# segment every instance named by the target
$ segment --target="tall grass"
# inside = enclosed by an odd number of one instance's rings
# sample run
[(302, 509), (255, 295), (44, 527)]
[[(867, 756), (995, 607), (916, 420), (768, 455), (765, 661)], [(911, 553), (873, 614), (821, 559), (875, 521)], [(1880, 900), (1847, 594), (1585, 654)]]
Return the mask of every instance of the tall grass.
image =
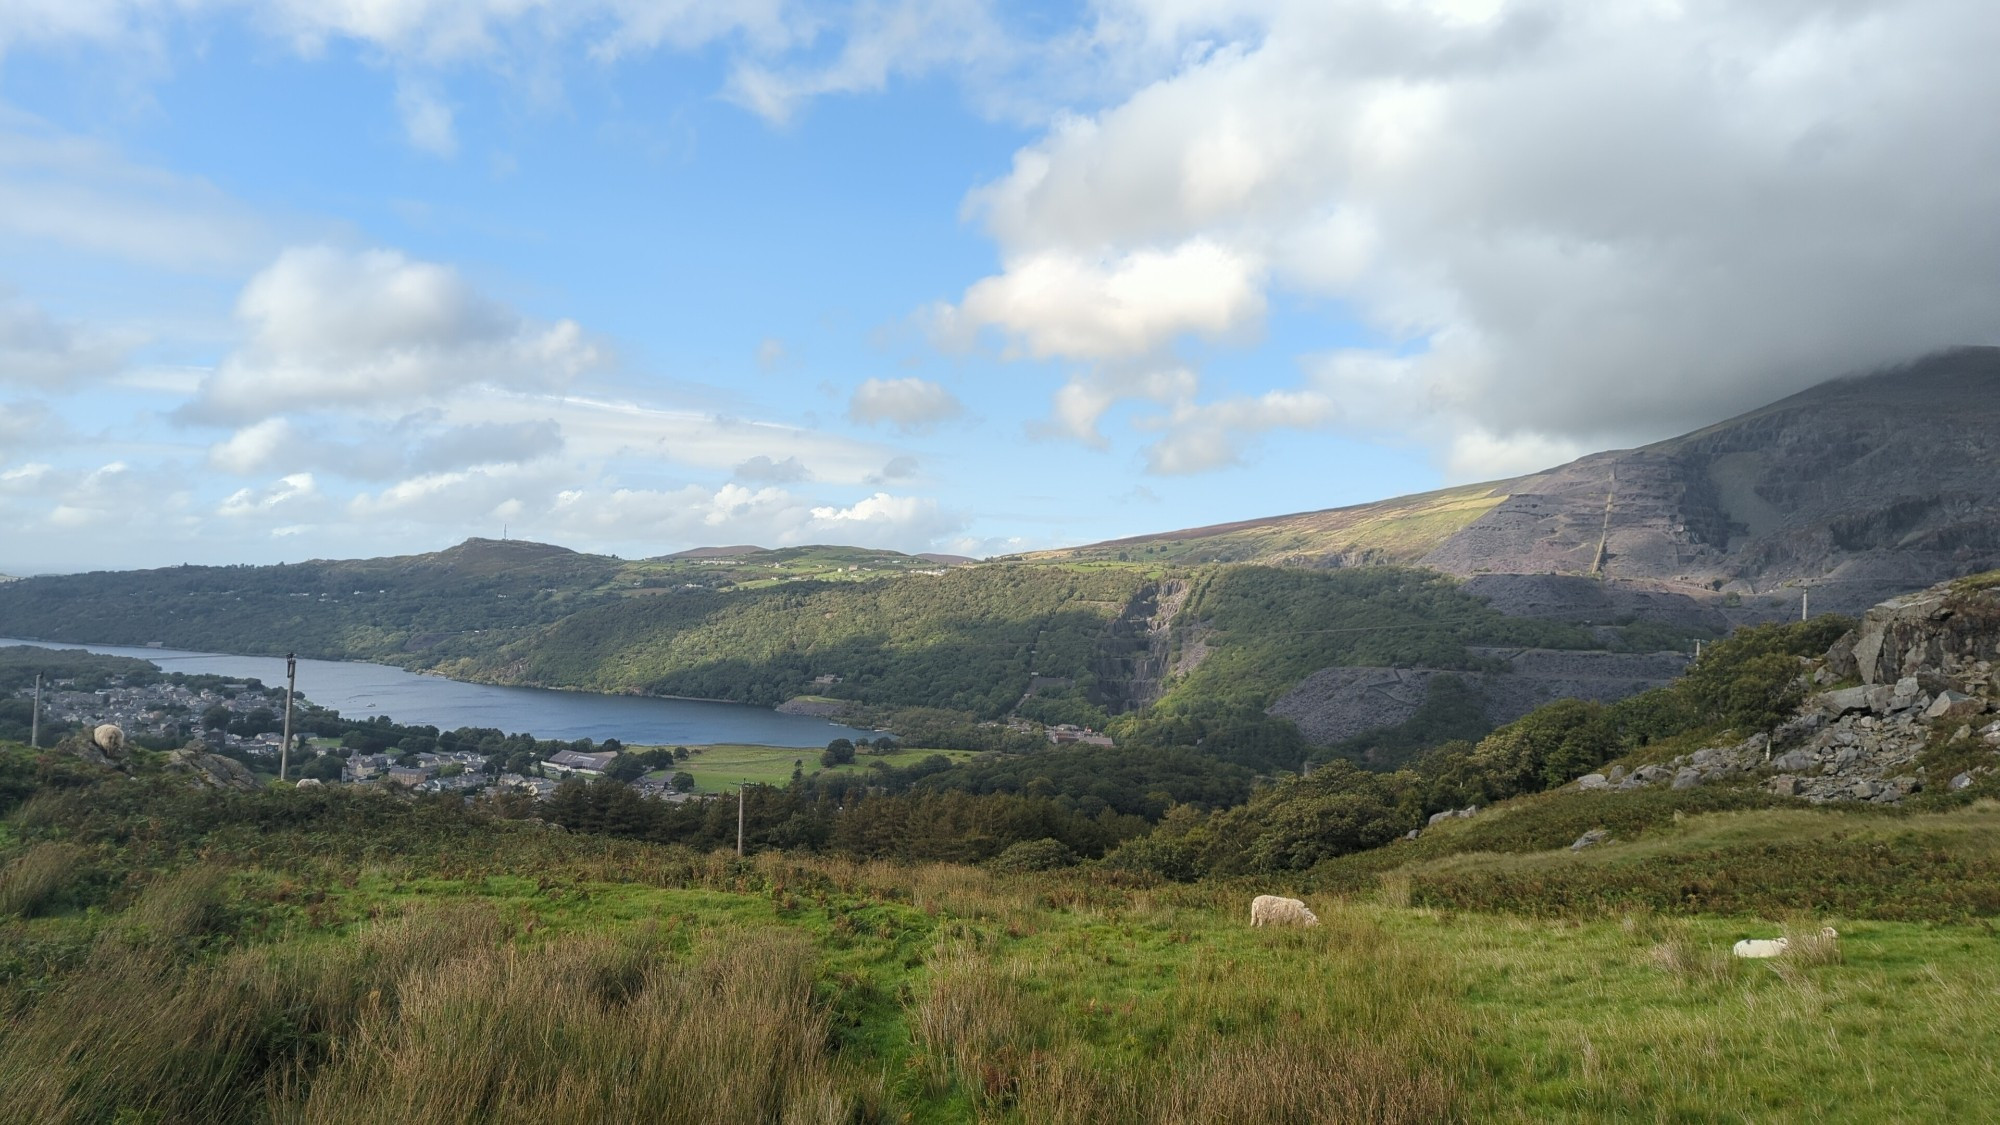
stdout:
[(1121, 999), (1101, 999), (1105, 964), (1119, 961), (1116, 951), (1086, 944), (1055, 954), (981, 956), (957, 945), (944, 950), (931, 966), (930, 986), (910, 1015), (934, 1083), (949, 1076), (982, 1112), (1033, 1122), (1115, 1123), (1253, 1121), (1438, 1122), (1463, 1118), (1459, 1084), (1472, 1065), (1469, 1041), (1455, 1013), (1446, 982), (1425, 959), (1359, 917), (1334, 907), (1316, 930), (1259, 932), (1244, 949), (1191, 951), (1167, 987), (1135, 987)]
[(31, 846), (0, 870), (0, 917), (31, 916), (49, 905), (70, 889), (80, 875), (80, 868), (88, 853), (86, 849), (66, 842), (41, 842)]

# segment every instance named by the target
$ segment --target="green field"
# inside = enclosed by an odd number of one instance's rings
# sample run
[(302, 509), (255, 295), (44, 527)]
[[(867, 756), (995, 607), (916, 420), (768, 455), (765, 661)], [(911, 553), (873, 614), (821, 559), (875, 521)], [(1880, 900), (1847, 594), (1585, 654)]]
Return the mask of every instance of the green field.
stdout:
[[(906, 767), (937, 753), (958, 762), (977, 756), (969, 751), (921, 749), (899, 749), (888, 754), (861, 753), (853, 763), (828, 770), (820, 765), (820, 748), (779, 747), (744, 744), (716, 744), (704, 746), (688, 746), (690, 757), (672, 770), (658, 771), (652, 776), (667, 776), (684, 769), (696, 778), (696, 793), (717, 793), (733, 791), (740, 783), (784, 786), (790, 782), (796, 761), (808, 776), (824, 773), (845, 774), (866, 773), (877, 760), (893, 767)], [(639, 751), (648, 747), (632, 747)]]
[[(0, 842), (0, 1101), (17, 1120), (189, 1122), (586, 1122), (635, 1116), (662, 1121), (914, 1122), (1507, 1121), (1966, 1121), (1987, 1119), (2000, 1090), (2000, 944), (1992, 925), (1869, 921), (1803, 910), (1788, 917), (1681, 916), (1638, 910), (1546, 918), (1407, 905), (1408, 885), (1392, 876), (1365, 894), (1306, 894), (1324, 924), (1312, 929), (1251, 929), (1245, 905), (1266, 883), (1161, 884), (1088, 868), (1015, 874), (970, 866), (889, 864), (774, 853), (743, 859), (484, 819), (452, 806), (330, 791), (182, 801), (170, 823), (119, 796), (34, 798), (7, 819)], [(1810, 933), (1831, 922), (1841, 937), (1777, 962), (1741, 962), (1726, 951), (1739, 936)], [(1978, 807), (1936, 821), (1971, 831), (1997, 814)], [(1702, 847), (1730, 835), (1731, 814), (1693, 829)]]

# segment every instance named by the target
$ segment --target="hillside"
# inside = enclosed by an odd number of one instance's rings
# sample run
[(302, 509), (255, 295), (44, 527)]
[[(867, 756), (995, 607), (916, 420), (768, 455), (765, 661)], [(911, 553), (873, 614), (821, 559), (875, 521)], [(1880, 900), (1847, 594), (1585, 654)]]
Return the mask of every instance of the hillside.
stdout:
[(1582, 576), (1630, 611), (1645, 615), (1665, 596), (1665, 613), (1721, 612), (1726, 596), (1734, 603), (1780, 592), (1779, 602), (1796, 608), (1798, 584), (1809, 585), (1825, 609), (1857, 610), (1894, 593), (2000, 564), (2000, 348), (1964, 348), (1865, 376), (1838, 379), (1706, 429), (1637, 449), (1599, 453), (1535, 475), (1358, 506), (1134, 537), (1032, 556), (1042, 558), (1249, 561), (1306, 567), (1404, 562), (1464, 577), (1487, 576), (1486, 592), (1506, 601), (1517, 597), (1507, 576), (1535, 576), (1545, 608), (1558, 615), (1569, 612), (1564, 587), (1550, 587), (1544, 576)]

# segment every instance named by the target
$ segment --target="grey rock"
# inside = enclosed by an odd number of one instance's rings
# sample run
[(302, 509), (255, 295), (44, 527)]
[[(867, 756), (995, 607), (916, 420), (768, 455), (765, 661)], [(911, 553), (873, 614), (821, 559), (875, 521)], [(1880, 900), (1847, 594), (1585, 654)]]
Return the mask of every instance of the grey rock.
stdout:
[(1581, 790), (1603, 790), (1610, 788), (1610, 782), (1606, 775), (1598, 773), (1591, 773), (1577, 779), (1577, 787)]
[(1790, 771), (1802, 771), (1811, 767), (1817, 760), (1811, 751), (1803, 749), (1796, 749), (1779, 756), (1772, 761), (1771, 765), (1781, 770)]
[(261, 788), (253, 774), (240, 762), (193, 747), (186, 747), (169, 753), (165, 764), (168, 770), (185, 775), (187, 780), (196, 787), (253, 790)]
[(1587, 831), (1570, 845), (1570, 850), (1574, 852), (1611, 841), (1611, 836), (1608, 830), (1599, 828)]
[(1422, 830), (1416, 829), (1412, 829), (1404, 834), (1403, 839), (1408, 840), (1415, 840), (1419, 838)]
[(1805, 780), (1796, 776), (1780, 775), (1773, 778), (1767, 783), (1767, 787), (1773, 792), (1784, 796), (1798, 796), (1805, 792), (1806, 786)]
[(1851, 783), (1850, 791), (1856, 799), (1867, 800), (1874, 798), (1881, 790), (1875, 783), (1865, 780), (1858, 780)]
[(1915, 676), (1907, 676), (1897, 680), (1893, 687), (1889, 704), (1889, 710), (1904, 710), (1914, 705), (1924, 691), (1920, 682)]
[(1939, 694), (1924, 712), (1925, 717), (1934, 721), (1969, 717), (1981, 714), (1986, 710), (1986, 703), (1982, 700), (1957, 692), (1948, 690)]
[(1615, 784), (1623, 781), (1629, 775), (1623, 766), (1612, 766), (1607, 776), (1607, 781)]
[(1971, 772), (1967, 771), (1958, 774), (1951, 779), (1947, 786), (1948, 791), (1956, 792), (1971, 786), (1975, 780), (1974, 776)]
[(1433, 826), (1442, 821), (1454, 818), (1457, 814), (1454, 811), (1449, 810), (1441, 812), (1429, 816), (1426, 827)]
[(1891, 696), (1890, 689), (1884, 686), (1869, 686), (1865, 685), (1823, 693), (1815, 698), (1818, 709), (1824, 713), (1837, 717), (1855, 713), (1887, 710)]
[(1470, 818), (1476, 815), (1480, 811), (1480, 807), (1476, 805), (1472, 805), (1457, 811), (1455, 815), (1459, 818)]
[(1633, 776), (1641, 785), (1652, 784), (1673, 778), (1673, 771), (1658, 765), (1645, 765), (1635, 770)]
[(1702, 784), (1704, 777), (1700, 770), (1692, 768), (1684, 768), (1674, 776), (1671, 787), (1676, 790), (1689, 789)]

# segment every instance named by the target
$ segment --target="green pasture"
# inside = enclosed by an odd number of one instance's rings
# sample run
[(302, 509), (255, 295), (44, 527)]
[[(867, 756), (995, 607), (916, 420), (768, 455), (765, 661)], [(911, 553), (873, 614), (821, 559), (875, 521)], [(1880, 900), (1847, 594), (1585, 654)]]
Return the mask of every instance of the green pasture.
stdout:
[(821, 748), (782, 747), (746, 744), (689, 745), (690, 757), (670, 770), (658, 771), (651, 776), (667, 777), (683, 769), (696, 778), (696, 793), (719, 793), (732, 791), (740, 784), (788, 785), (796, 761), (808, 776), (826, 772), (838, 774), (866, 773), (878, 761), (893, 767), (909, 766), (932, 755), (942, 755), (958, 763), (976, 756), (972, 751), (901, 748), (887, 754), (858, 752), (855, 762), (828, 770), (820, 765)]

